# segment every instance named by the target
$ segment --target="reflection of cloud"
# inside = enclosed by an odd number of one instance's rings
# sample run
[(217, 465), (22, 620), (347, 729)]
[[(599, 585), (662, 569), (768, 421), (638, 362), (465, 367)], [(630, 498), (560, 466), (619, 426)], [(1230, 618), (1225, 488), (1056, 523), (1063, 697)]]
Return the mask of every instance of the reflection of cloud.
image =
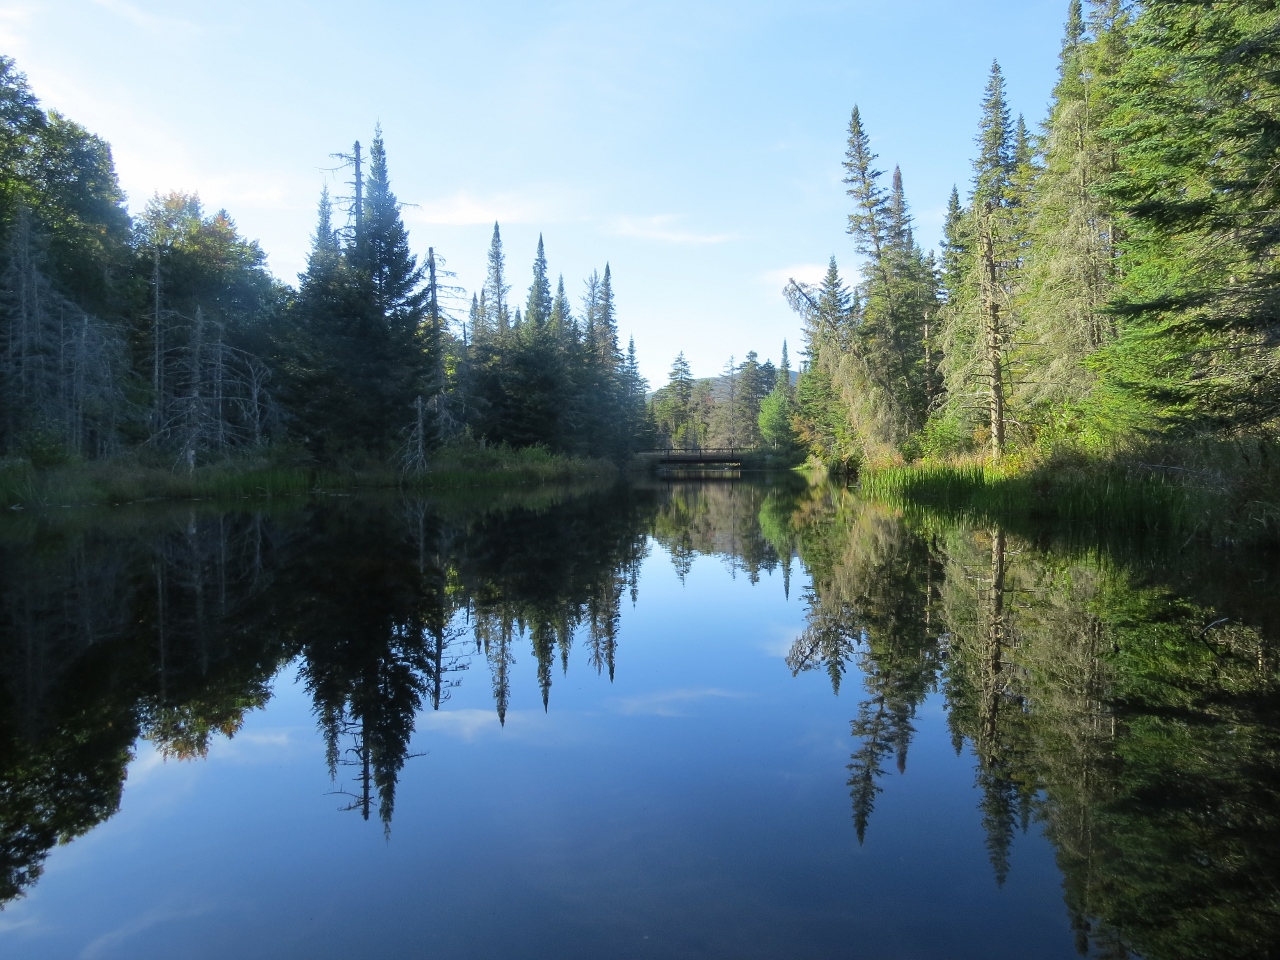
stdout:
[(774, 624), (756, 646), (767, 655), (784, 658), (789, 654), (795, 642), (797, 631), (793, 625)]
[(739, 235), (730, 233), (708, 234), (700, 234), (679, 229), (674, 225), (678, 218), (673, 215), (658, 215), (646, 217), (619, 217), (614, 221), (613, 232), (619, 236), (632, 237), (667, 243), (690, 245), (705, 245), (718, 244), (740, 239)]
[(791, 266), (768, 271), (761, 275), (761, 280), (772, 287), (783, 287), (792, 279), (802, 283), (817, 283), (821, 282), (828, 268), (828, 264), (799, 264)]
[(30, 917), (23, 919), (8, 919), (0, 916), (0, 933), (6, 933), (25, 928), (38, 927), (39, 923), (36, 917)]
[(83, 949), (79, 955), (82, 960), (89, 960), (118, 943), (146, 930), (161, 924), (181, 920), (186, 920), (213, 912), (211, 906), (152, 911), (94, 940)]
[(484, 734), (500, 734), (505, 738), (527, 741), (545, 741), (549, 738), (562, 743), (566, 737), (574, 737), (582, 732), (581, 727), (573, 723), (565, 724), (566, 715), (563, 711), (551, 717), (541, 710), (508, 710), (505, 727), (500, 724), (495, 709), (458, 708), (419, 713), (417, 726), (420, 731), (430, 731), (453, 736), (469, 742)]
[(292, 745), (292, 735), (290, 730), (273, 731), (249, 733), (240, 733), (236, 735), (235, 740), (244, 743), (260, 746), (288, 747)]
[(454, 735), (466, 741), (471, 741), (480, 733), (490, 728), (500, 729), (498, 718), (494, 711), (477, 709), (451, 709), (431, 712), (422, 716), (419, 722), (419, 728), (427, 728)]
[(684, 716), (679, 707), (701, 700), (712, 699), (739, 699), (752, 696), (746, 693), (729, 691), (713, 688), (665, 691), (616, 700), (618, 711), (628, 715), (649, 715), (667, 717)]

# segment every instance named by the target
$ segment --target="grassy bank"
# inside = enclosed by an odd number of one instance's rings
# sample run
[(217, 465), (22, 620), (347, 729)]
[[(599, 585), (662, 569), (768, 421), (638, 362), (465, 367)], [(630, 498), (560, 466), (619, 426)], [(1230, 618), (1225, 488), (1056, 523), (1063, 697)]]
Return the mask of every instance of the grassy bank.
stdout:
[(608, 479), (616, 475), (616, 467), (605, 461), (563, 457), (539, 448), (519, 449), (457, 445), (438, 450), (426, 472), (408, 474), (376, 462), (321, 467), (283, 453), (197, 467), (194, 471), (176, 470), (135, 456), (100, 462), (73, 463), (39, 469), (19, 460), (0, 464), (0, 508), (11, 509), (119, 504), (173, 500), (217, 500), (301, 497), (316, 494), (378, 489), (397, 489), (419, 492), (451, 490), (501, 490), (520, 486), (571, 483)]
[(1037, 462), (1017, 461), (998, 466), (980, 462), (928, 462), (865, 469), (859, 486), (866, 496), (900, 506), (949, 514), (978, 523), (996, 523), (1011, 529), (1049, 528), (1056, 533), (1100, 542), (1121, 539), (1160, 537), (1257, 544), (1280, 544), (1280, 453), (1269, 444), (1214, 443), (1192, 447), (1152, 446), (1104, 459), (1060, 455)]

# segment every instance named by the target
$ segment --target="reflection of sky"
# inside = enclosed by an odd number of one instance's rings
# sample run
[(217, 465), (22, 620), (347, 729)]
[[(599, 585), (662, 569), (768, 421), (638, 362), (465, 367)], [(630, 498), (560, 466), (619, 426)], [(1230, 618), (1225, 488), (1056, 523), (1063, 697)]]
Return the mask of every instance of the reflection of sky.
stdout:
[(377, 821), (337, 812), (305, 691), (285, 674), (268, 709), (252, 715), (236, 739), (217, 743), (206, 762), (161, 763), (144, 743), (132, 767), (121, 812), (91, 834), (51, 853), (45, 875), (29, 896), (0, 914), (0, 955), (15, 960), (146, 958), (647, 957), (1072, 957), (1074, 953), (1051, 848), (1036, 830), (1015, 842), (1010, 880), (997, 889), (985, 852), (970, 757), (955, 757), (938, 697), (923, 705), (905, 776), (887, 775), (863, 847), (856, 842), (846, 782), (859, 682), (852, 674), (838, 699), (820, 672), (793, 678), (781, 660), (786, 639), (798, 633), (805, 611), (797, 589), (786, 602), (778, 572), (754, 586), (712, 558), (699, 558), (681, 587), (663, 550), (654, 548), (642, 571), (638, 606), (624, 606), (615, 682), (588, 669), (585, 649), (575, 649), (567, 678), (557, 668), (546, 715), (527, 642), (519, 643), (506, 728), (494, 717), (486, 661), (477, 657), (442, 714), (423, 717), (400, 783), (390, 839)]

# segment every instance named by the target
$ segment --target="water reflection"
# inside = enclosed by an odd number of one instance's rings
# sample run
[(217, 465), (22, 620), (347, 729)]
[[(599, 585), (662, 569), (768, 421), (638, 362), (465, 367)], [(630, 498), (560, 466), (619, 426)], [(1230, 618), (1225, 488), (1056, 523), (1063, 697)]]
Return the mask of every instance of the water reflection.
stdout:
[(885, 783), (906, 773), (920, 712), (931, 699), (944, 705), (955, 752), (972, 759), (977, 806), (993, 875), (1004, 884), (1019, 836), (1036, 826), (1054, 845), (1079, 953), (1103, 957), (1268, 956), (1280, 934), (1280, 666), (1273, 562), (1267, 558), (1207, 556), (1149, 545), (1133, 555), (1059, 540), (1033, 530), (977, 528), (935, 516), (903, 515), (840, 490), (802, 485), (675, 481), (493, 504), (338, 498), (304, 507), (231, 513), (183, 509), (11, 523), (0, 531), (0, 902), (33, 885), (52, 846), (87, 832), (119, 809), (125, 772), (140, 737), (172, 759), (204, 756), (214, 736), (234, 736), (248, 712), (265, 704), (280, 669), (296, 662), (325, 742), (330, 775), (344, 807), (391, 829), (399, 780), (421, 711), (440, 708), (460, 682), (491, 684), (493, 711), (506, 724), (517, 657), (532, 656), (544, 710), (575, 649), (603, 684), (615, 677), (622, 606), (639, 598), (639, 565), (655, 544), (685, 583), (698, 556), (713, 556), (754, 585), (777, 573), (784, 591), (800, 590), (806, 618), (785, 659), (793, 675), (818, 671), (849, 706), (851, 742), (847, 776), (853, 831), (861, 843), (874, 830)]
[(905, 772), (913, 715), (929, 691), (943, 691), (955, 751), (971, 750), (991, 866), (999, 883), (1009, 875), (1011, 845), (1033, 822), (1043, 825), (1056, 850), (1081, 955), (1166, 957), (1271, 956), (1280, 933), (1280, 726), (1274, 569), (1271, 558), (1214, 557), (1153, 549), (1145, 555), (1117, 557), (919, 516), (911, 520), (837, 492), (818, 497), (796, 512), (793, 530), (812, 579), (807, 628), (787, 658), (793, 671), (825, 669), (838, 690), (847, 664), (859, 666), (865, 694), (851, 727), (856, 744), (848, 770), (855, 827), (864, 837), (890, 756)]
[(38, 878), (49, 849), (86, 832), (117, 811), (134, 742), (145, 737), (169, 758), (203, 757), (214, 734), (233, 736), (249, 711), (266, 703), (272, 678), (296, 658), (324, 736), (331, 775), (348, 808), (391, 825), (397, 785), (419, 709), (440, 707), (476, 653), (489, 665), (498, 719), (505, 720), (516, 643), (531, 642), (545, 706), (549, 699), (557, 650), (565, 670), (574, 636), (581, 636), (595, 670), (613, 676), (620, 600), (636, 590), (636, 565), (645, 553), (644, 497), (620, 487), (607, 493), (497, 512), (444, 508), (422, 502), (345, 499), (277, 513), (153, 512), (101, 523), (41, 522), (9, 525), (0, 541), (0, 670), (3, 676), (0, 739), (0, 903), (19, 895)]

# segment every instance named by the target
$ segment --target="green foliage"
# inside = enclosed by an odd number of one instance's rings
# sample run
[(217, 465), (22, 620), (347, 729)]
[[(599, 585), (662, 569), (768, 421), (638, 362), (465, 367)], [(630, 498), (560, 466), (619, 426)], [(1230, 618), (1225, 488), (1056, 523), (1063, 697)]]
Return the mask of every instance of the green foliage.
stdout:
[(448, 272), (432, 247), (421, 261), (414, 255), (390, 177), (387, 150), (379, 128), (366, 158), (357, 142), (349, 158), (354, 196), (345, 226), (338, 223), (326, 189), (306, 270), (295, 293), (271, 277), (259, 245), (241, 236), (226, 210), (208, 215), (197, 196), (180, 192), (157, 194), (131, 219), (105, 142), (54, 111), (44, 112), (11, 59), (0, 58), (0, 451), (48, 467), (77, 458), (105, 459), (143, 448), (164, 453), (171, 467), (188, 471), (276, 444), (301, 444), (318, 466), (423, 472), (443, 440), (457, 437), (621, 460), (649, 442), (649, 420), (634, 350), (621, 353), (610, 267), (592, 277), (582, 324), (573, 317), (561, 282), (553, 298), (541, 237), (526, 312), (510, 315), (505, 257), (497, 223), (490, 247), (487, 279), (460, 337), (450, 331)]
[(1103, 416), (1124, 417), (1124, 423), (1179, 431), (1273, 429), (1280, 406), (1273, 303), (1280, 284), (1276, 242), (1280, 195), (1272, 174), (1280, 147), (1274, 64), (1280, 55), (1271, 3), (1251, 2), (1217, 5), (1154, 2), (1144, 4), (1130, 34), (1130, 50), (1115, 82), (1116, 107), (1105, 128), (1118, 150), (1120, 168), (1107, 193), (1127, 213), (1120, 292), (1114, 309), (1121, 320), (1120, 340), (1098, 361), (1101, 373), (1118, 391), (1103, 398)]
[[(1271, 2), (1226, 4), (1071, 0), (1048, 117), (1037, 136), (1009, 108), (1004, 74), (994, 62), (981, 102), (970, 194), (950, 193), (938, 258), (915, 248), (900, 172), (886, 189), (859, 109), (850, 118), (843, 170), (852, 206), (847, 223), (865, 267), (854, 291), (843, 291), (834, 263), (820, 286), (790, 283), (784, 292), (805, 323), (806, 366), (796, 400), (796, 433), (817, 461), (858, 465), (984, 454), (1044, 473), (1056, 462), (1084, 456), (1099, 461), (1099, 482), (1143, 458), (1174, 470), (1215, 470), (1197, 458), (1206, 439), (1273, 444), (1280, 419), (1280, 346), (1274, 334), (1280, 197), (1273, 173), (1280, 144), (1274, 94), (1280, 52)], [(1255, 516), (1269, 531), (1275, 500), (1233, 514)], [(1249, 465), (1227, 485), (1252, 486)], [(1234, 491), (1218, 502), (1235, 504)]]
[(793, 424), (795, 408), (791, 390), (780, 384), (761, 401), (759, 409), (758, 426), (762, 441), (771, 450), (785, 454), (798, 446)]

